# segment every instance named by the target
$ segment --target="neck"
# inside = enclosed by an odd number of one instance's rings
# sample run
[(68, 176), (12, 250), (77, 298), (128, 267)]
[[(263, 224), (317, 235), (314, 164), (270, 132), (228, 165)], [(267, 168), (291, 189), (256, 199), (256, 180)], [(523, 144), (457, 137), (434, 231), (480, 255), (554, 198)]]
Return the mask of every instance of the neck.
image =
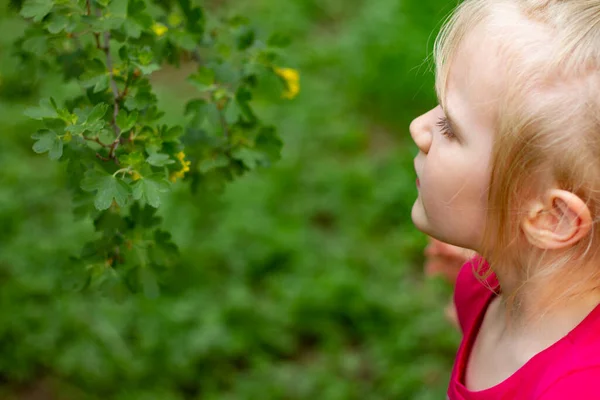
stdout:
[(513, 274), (502, 271), (517, 271), (516, 266), (504, 266), (496, 273), (502, 292), (498, 307), (498, 315), (504, 318), (508, 330), (522, 333), (546, 330), (557, 332), (561, 330), (567, 329), (566, 334), (582, 321), (600, 302), (600, 288), (596, 285), (590, 285), (590, 274), (584, 275), (589, 269), (577, 267), (579, 273), (570, 270), (568, 274), (545, 274), (548, 264), (544, 265), (540, 264), (528, 279), (521, 279)]

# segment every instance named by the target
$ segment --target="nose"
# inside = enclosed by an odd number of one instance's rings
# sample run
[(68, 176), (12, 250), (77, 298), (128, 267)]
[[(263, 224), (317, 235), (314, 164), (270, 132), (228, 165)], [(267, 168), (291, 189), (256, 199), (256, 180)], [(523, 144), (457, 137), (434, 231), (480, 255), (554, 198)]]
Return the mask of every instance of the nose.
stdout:
[(415, 143), (421, 152), (427, 154), (431, 146), (432, 138), (432, 130), (433, 126), (432, 119), (432, 110), (414, 119), (409, 126), (409, 130), (412, 138)]

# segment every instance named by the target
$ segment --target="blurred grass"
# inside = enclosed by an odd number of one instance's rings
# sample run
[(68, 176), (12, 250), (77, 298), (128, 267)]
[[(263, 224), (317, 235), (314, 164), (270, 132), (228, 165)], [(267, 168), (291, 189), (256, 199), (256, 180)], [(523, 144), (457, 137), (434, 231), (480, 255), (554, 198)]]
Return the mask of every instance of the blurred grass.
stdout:
[[(258, 104), (260, 114), (277, 125), (285, 144), (282, 161), (272, 168), (247, 175), (228, 186), (223, 194), (199, 193), (192, 200), (182, 184), (160, 210), (182, 253), (182, 264), (170, 274), (163, 294), (156, 301), (133, 296), (120, 304), (94, 294), (63, 291), (64, 259), (77, 252), (94, 233), (89, 221), (74, 221), (62, 166), (31, 152), (32, 124), (21, 117), (24, 107), (36, 102), (30, 93), (65, 95), (69, 88), (57, 81), (13, 83), (10, 78), (18, 66), (9, 55), (9, 47), (24, 25), (0, 2), (0, 118), (3, 138), (0, 159), (0, 398), (87, 399), (443, 399), (459, 335), (443, 319), (442, 307), (450, 292), (438, 281), (424, 281), (421, 270), (424, 238), (412, 225), (409, 213), (416, 194), (412, 161), (417, 149), (409, 141), (408, 126), (410, 119), (434, 105), (433, 77), (426, 59), (436, 27), (452, 5), (440, 0), (373, 1), (359, 0), (240, 0), (219, 3), (219, 9), (247, 14), (262, 32), (283, 31), (295, 40), (288, 52), (289, 66), (300, 69), (302, 92), (296, 100), (275, 107)], [(181, 96), (186, 89), (177, 73), (161, 75), (157, 91), (171, 121), (180, 118)]]

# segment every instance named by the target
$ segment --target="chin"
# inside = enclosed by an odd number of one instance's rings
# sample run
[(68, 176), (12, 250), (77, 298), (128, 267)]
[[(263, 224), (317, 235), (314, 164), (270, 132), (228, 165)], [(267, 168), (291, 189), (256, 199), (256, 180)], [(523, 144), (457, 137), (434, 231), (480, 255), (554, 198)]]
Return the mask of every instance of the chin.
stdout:
[(418, 199), (414, 203), (411, 213), (411, 218), (413, 223), (417, 229), (426, 234), (432, 236), (428, 228), (427, 219), (424, 213), (424, 211)]
[(471, 247), (462, 242), (459, 238), (453, 235), (448, 235), (442, 234), (439, 230), (437, 231), (431, 226), (422, 206), (418, 200), (417, 200), (413, 206), (411, 213), (411, 218), (413, 223), (418, 230), (427, 235), (442, 242), (456, 246), (466, 248), (471, 248)]

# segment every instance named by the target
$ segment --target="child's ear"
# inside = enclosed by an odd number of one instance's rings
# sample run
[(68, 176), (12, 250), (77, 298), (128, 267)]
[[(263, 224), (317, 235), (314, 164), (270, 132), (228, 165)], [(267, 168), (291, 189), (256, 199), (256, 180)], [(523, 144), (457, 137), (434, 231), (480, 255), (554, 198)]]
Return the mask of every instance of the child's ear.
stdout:
[(528, 241), (533, 245), (542, 249), (559, 249), (568, 247), (575, 244), (590, 232), (592, 225), (590, 210), (580, 197), (568, 191), (556, 189), (552, 189), (546, 193), (545, 202), (536, 201), (531, 203), (527, 209), (527, 215), (522, 219), (521, 226)]

